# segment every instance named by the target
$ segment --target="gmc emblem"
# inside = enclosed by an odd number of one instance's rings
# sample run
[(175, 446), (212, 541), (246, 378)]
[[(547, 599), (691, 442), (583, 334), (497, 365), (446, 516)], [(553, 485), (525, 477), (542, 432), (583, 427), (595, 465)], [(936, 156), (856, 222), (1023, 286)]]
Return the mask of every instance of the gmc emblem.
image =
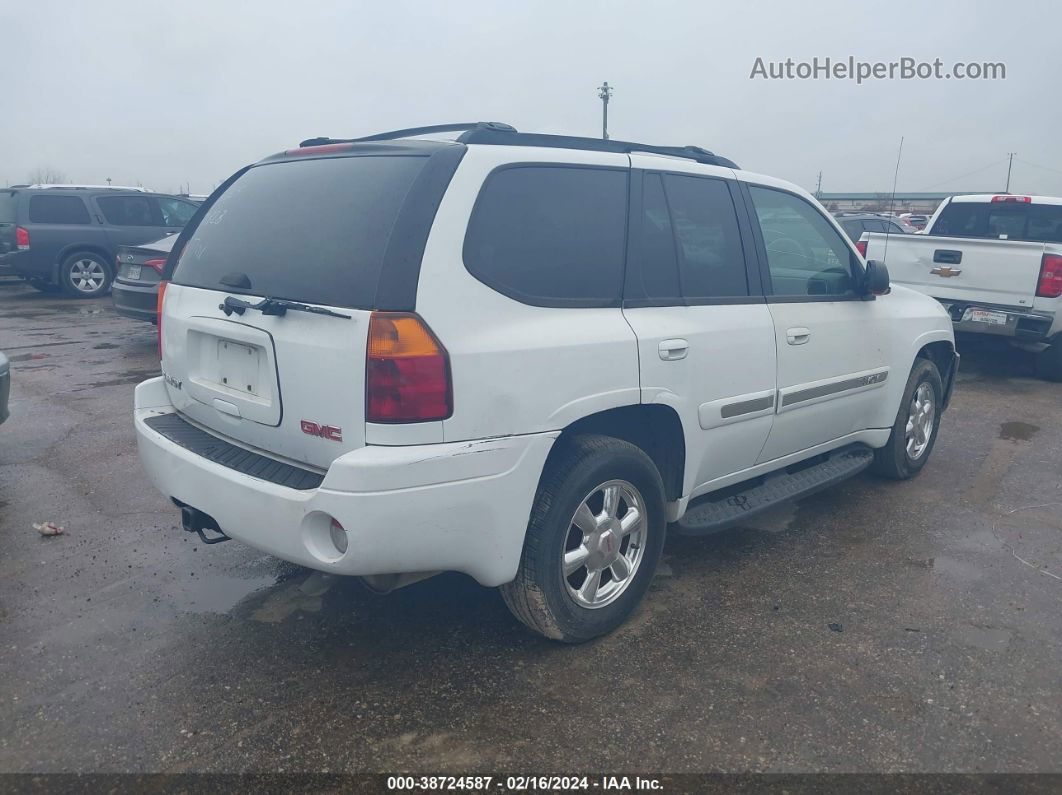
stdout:
[(300, 420), (301, 431), (306, 434), (316, 436), (325, 439), (338, 442), (342, 442), (342, 429), (338, 427), (327, 425), (320, 425), (314, 422), (306, 420)]

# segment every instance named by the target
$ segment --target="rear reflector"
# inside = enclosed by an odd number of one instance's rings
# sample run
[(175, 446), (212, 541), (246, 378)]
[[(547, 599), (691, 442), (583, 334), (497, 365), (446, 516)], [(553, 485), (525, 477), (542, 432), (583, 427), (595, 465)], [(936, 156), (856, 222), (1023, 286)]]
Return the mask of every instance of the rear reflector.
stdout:
[(861, 240), (856, 242), (856, 247), (862, 257), (866, 258), (867, 254), (868, 241)]
[(991, 201), (994, 203), (998, 202), (1007, 203), (1031, 203), (1031, 196), (1000, 195), (998, 195), (993, 197)]
[(168, 281), (162, 281), (159, 285), (157, 296), (157, 312), (156, 316), (157, 334), (157, 348), (159, 358), (161, 362), (163, 356), (162, 335), (164, 300), (167, 287), (169, 283)]
[(153, 269), (161, 276), (165, 267), (167, 259), (163, 258), (153, 258), (146, 261), (142, 264)]
[(1062, 256), (1050, 254), (1043, 255), (1036, 294), (1037, 297), (1055, 298), (1062, 297)]
[(16, 227), (16, 243), (18, 251), (24, 251), (30, 249), (30, 236), (27, 229), (20, 227)]
[(370, 318), (366, 364), (366, 422), (401, 423), (448, 419), (452, 412), (452, 388), (448, 355), (441, 344), (419, 316), (414, 313), (396, 313), (374, 312)]

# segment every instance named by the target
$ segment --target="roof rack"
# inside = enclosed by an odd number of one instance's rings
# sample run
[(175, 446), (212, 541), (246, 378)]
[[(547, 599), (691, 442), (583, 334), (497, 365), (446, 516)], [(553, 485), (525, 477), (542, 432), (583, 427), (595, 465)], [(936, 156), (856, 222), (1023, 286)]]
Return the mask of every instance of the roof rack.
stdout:
[(49, 184), (42, 183), (25, 186), (30, 189), (62, 189), (85, 190), (117, 190), (139, 192), (150, 192), (148, 189), (140, 186), (135, 187), (129, 186), (105, 185), (79, 184)]
[(461, 132), (457, 139), (459, 143), (549, 147), (621, 153), (626, 154), (640, 152), (689, 159), (706, 164), (738, 169), (737, 163), (698, 146), (683, 146), (679, 147), (659, 146), (616, 140), (520, 132), (510, 125), (498, 122), (476, 122), (409, 128), (376, 134), (359, 138), (337, 139), (322, 137), (307, 139), (301, 142), (299, 146), (306, 147), (342, 143), (355, 143), (390, 140), (442, 132)]

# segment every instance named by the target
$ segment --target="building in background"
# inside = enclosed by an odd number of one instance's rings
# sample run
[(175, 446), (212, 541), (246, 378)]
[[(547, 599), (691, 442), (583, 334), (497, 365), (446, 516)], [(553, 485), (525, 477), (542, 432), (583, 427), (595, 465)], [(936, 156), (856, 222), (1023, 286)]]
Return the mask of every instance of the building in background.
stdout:
[[(830, 212), (849, 211), (884, 212), (890, 210), (890, 192), (866, 193), (835, 193), (823, 192), (816, 195), (820, 201)], [(897, 193), (892, 202), (892, 212), (897, 213), (907, 213), (932, 214), (943, 200), (953, 195), (985, 193), (999, 193), (993, 190), (978, 191), (974, 190), (966, 190), (937, 193)]]

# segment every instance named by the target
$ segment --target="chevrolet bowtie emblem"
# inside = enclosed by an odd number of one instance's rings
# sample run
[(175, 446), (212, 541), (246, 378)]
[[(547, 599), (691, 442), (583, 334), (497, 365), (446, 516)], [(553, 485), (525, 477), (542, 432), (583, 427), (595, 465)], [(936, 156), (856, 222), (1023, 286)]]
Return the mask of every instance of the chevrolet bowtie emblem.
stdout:
[(954, 269), (949, 266), (935, 267), (929, 272), (932, 274), (947, 278), (957, 276), (962, 273), (962, 269)]

